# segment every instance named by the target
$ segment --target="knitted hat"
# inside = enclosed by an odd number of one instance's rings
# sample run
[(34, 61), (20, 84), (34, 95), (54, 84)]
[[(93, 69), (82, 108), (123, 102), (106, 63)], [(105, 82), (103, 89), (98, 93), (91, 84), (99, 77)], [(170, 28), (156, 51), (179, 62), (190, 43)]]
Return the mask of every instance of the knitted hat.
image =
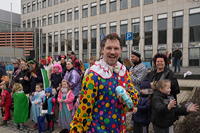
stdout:
[(46, 88), (45, 91), (45, 93), (51, 93), (52, 95), (52, 88)]
[(132, 50), (132, 54), (138, 57), (139, 58), (141, 58), (141, 53), (138, 51), (134, 50), (133, 52)]

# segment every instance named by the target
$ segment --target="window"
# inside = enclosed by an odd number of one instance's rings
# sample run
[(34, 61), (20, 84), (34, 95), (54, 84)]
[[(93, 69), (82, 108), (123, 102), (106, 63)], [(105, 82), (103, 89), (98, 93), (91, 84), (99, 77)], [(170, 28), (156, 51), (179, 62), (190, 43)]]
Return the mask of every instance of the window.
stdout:
[(37, 27), (40, 27), (41, 25), (41, 19), (40, 21), (39, 17), (37, 17)]
[(144, 5), (153, 3), (153, 0), (144, 0)]
[(133, 37), (133, 46), (139, 46), (140, 36), (139, 32), (140, 34), (140, 23), (138, 22), (134, 23), (132, 23), (132, 27)]
[(133, 7), (140, 6), (140, 0), (131, 0), (131, 6)]
[(32, 20), (32, 28), (35, 28), (36, 26), (36, 19), (34, 17)]
[(110, 33), (116, 33), (117, 32), (117, 28), (116, 24), (114, 25), (110, 25)]
[(164, 0), (157, 0), (157, 2), (166, 1)]
[(31, 11), (31, 4), (29, 2), (27, 5), (27, 13), (30, 13)]
[(67, 21), (71, 21), (72, 19), (72, 9), (68, 9), (67, 12)]
[(52, 3), (52, 1), (54, 0), (48, 0), (48, 6), (52, 6), (53, 1)]
[(23, 28), (26, 28), (26, 21), (23, 21)]
[(42, 0), (42, 8), (46, 8), (47, 2), (47, 0)]
[(88, 32), (89, 31), (85, 30), (82, 32), (83, 44), (83, 49), (87, 49), (88, 39)]
[(100, 41), (102, 41), (106, 35), (106, 27), (103, 27), (102, 25), (102, 28), (100, 24)]
[(100, 14), (102, 14), (106, 13), (106, 1), (105, 0), (101, 0), (100, 3)]
[(126, 0), (120, 0), (120, 9), (122, 10), (123, 9), (127, 9), (128, 7), (128, 1)]
[(48, 44), (49, 48), (48, 46), (48, 52), (52, 52), (52, 34), (50, 32), (48, 35)]
[(75, 8), (74, 15), (74, 20), (78, 20), (79, 18), (79, 9), (77, 8)]
[(26, 5), (23, 5), (22, 13), (25, 14), (26, 12)]
[(189, 66), (200, 66), (200, 48), (190, 48), (189, 51)]
[(60, 4), (61, 3), (65, 2), (65, 0), (60, 0)]
[(190, 32), (190, 42), (200, 42), (200, 13), (195, 13), (197, 14), (192, 14), (189, 16), (189, 20)]
[(41, 8), (41, 2), (38, 0), (37, 3), (37, 10), (40, 10)]
[(50, 13), (48, 16), (48, 25), (51, 25), (52, 23), (52, 15)]
[(45, 53), (46, 53), (46, 34), (42, 34), (42, 52)]
[(151, 62), (152, 60), (153, 55), (153, 51), (151, 50), (146, 50), (145, 49), (144, 54), (145, 61), (147, 61)]
[(173, 17), (173, 43), (182, 43), (183, 37), (183, 16), (179, 16), (177, 17)]
[(97, 30), (96, 29), (92, 29), (91, 32), (91, 49), (96, 49), (96, 42), (97, 32), (96, 34)]
[(120, 35), (122, 43), (122, 46), (126, 46), (125, 35), (128, 30), (128, 24), (121, 24), (120, 27)]
[(79, 31), (75, 31), (74, 35), (75, 43), (75, 50), (79, 50)]
[(55, 34), (54, 37), (54, 52), (58, 52), (58, 34)]
[(60, 12), (60, 21), (61, 23), (65, 22), (65, 11), (64, 10)]
[(96, 44), (97, 34), (97, 30), (96, 29), (92, 29), (91, 32), (91, 57), (96, 57)]
[(31, 28), (31, 22), (29, 18), (27, 21), (27, 28)]
[(166, 18), (164, 19), (159, 19), (158, 22), (158, 45), (161, 44), (167, 44), (167, 19)]
[(86, 62), (88, 58), (87, 59), (87, 55), (88, 51), (87, 53), (88, 45), (88, 30), (84, 30), (82, 31), (83, 45), (83, 62)]
[(117, 10), (117, 4), (116, 0), (111, 0), (113, 1), (110, 0), (109, 7), (109, 12), (113, 12)]
[(42, 19), (42, 26), (46, 26), (46, 20), (47, 22), (46, 17), (47, 16), (43, 16)]
[(82, 18), (84, 18), (88, 17), (88, 5), (84, 5), (82, 9)]
[(32, 11), (36, 11), (36, 2), (34, 0), (32, 3)]
[(57, 16), (59, 16), (57, 12), (55, 13), (54, 14), (54, 24), (58, 24), (59, 17)]
[(91, 16), (96, 16), (97, 14), (97, 4), (96, 3), (92, 3), (91, 6)]
[(56, 5), (60, 2), (58, 0), (54, 0), (54, 5)]
[(70, 51), (72, 50), (72, 32), (68, 33), (67, 34), (67, 50)]
[(61, 33), (60, 38), (61, 50), (61, 52), (64, 52), (65, 50), (65, 34), (63, 33)]
[(152, 30), (153, 26), (153, 21), (152, 20), (150, 21), (145, 21), (144, 24), (144, 29), (145, 35), (144, 33), (145, 39), (145, 45), (152, 45), (152, 39), (153, 33), (152, 32), (153, 28)]

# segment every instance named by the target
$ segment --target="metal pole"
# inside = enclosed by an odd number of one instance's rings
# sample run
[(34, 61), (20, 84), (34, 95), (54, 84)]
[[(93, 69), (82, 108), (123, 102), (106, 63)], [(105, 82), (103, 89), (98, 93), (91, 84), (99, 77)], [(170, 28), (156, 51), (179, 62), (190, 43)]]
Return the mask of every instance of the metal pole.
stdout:
[[(40, 26), (42, 23), (42, 21), (40, 21), (40, 16), (39, 17), (39, 27), (38, 25), (39, 31), (39, 47), (38, 58), (38, 62), (40, 60), (41, 52), (40, 53), (41, 49), (41, 37), (40, 33), (41, 35), (40, 30)], [(39, 1), (39, 13), (40, 15), (41, 8), (41, 1)]]
[(144, 46), (145, 48), (144, 44), (145, 46), (144, 41), (144, 26), (143, 11), (143, 0), (140, 0), (140, 34), (139, 32), (140, 36), (139, 49), (139, 50), (141, 53), (142, 57), (144, 57)]
[[(11, 15), (10, 20), (10, 29), (11, 27), (10, 32), (10, 36), (11, 48), (11, 50), (13, 46), (11, 45), (13, 45), (12, 42), (12, 31), (13, 33), (12, 28), (12, 1), (10, 4), (11, 8), (10, 6), (11, 10), (11, 14), (10, 17)], [(14, 47), (14, 58), (15, 56), (15, 45)], [(11, 55), (12, 55), (12, 54), (11, 53)]]

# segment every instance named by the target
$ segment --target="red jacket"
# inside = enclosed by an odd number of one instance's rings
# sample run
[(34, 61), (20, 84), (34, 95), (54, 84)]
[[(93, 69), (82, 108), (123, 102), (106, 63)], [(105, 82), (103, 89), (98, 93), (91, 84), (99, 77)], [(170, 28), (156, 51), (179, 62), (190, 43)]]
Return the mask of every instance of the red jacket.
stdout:
[(1, 101), (0, 105), (3, 107), (8, 106), (6, 107), (10, 107), (12, 102), (11, 94), (10, 93), (7, 89), (3, 89), (1, 93)]

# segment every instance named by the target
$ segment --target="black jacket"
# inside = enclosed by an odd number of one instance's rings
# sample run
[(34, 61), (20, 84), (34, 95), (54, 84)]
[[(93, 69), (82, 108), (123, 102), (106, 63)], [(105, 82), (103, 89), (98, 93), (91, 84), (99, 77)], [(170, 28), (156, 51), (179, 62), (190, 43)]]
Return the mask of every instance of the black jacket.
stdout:
[(176, 95), (180, 93), (180, 90), (178, 82), (174, 75), (174, 74), (169, 68), (165, 68), (163, 72), (157, 73), (157, 71), (155, 70), (153, 70), (146, 75), (145, 80), (149, 81), (150, 82), (158, 81), (160, 80), (167, 79), (171, 81), (171, 93), (169, 94), (173, 95), (174, 98), (177, 99), (177, 96)]
[(167, 128), (171, 126), (176, 121), (178, 116), (183, 115), (187, 115), (188, 113), (185, 107), (182, 107), (178, 106), (170, 110), (169, 111), (167, 107), (168, 105), (170, 100), (168, 96), (165, 94), (161, 93), (161, 92), (156, 90), (153, 95), (152, 100), (152, 110), (151, 119), (152, 123), (158, 127), (163, 128)]

